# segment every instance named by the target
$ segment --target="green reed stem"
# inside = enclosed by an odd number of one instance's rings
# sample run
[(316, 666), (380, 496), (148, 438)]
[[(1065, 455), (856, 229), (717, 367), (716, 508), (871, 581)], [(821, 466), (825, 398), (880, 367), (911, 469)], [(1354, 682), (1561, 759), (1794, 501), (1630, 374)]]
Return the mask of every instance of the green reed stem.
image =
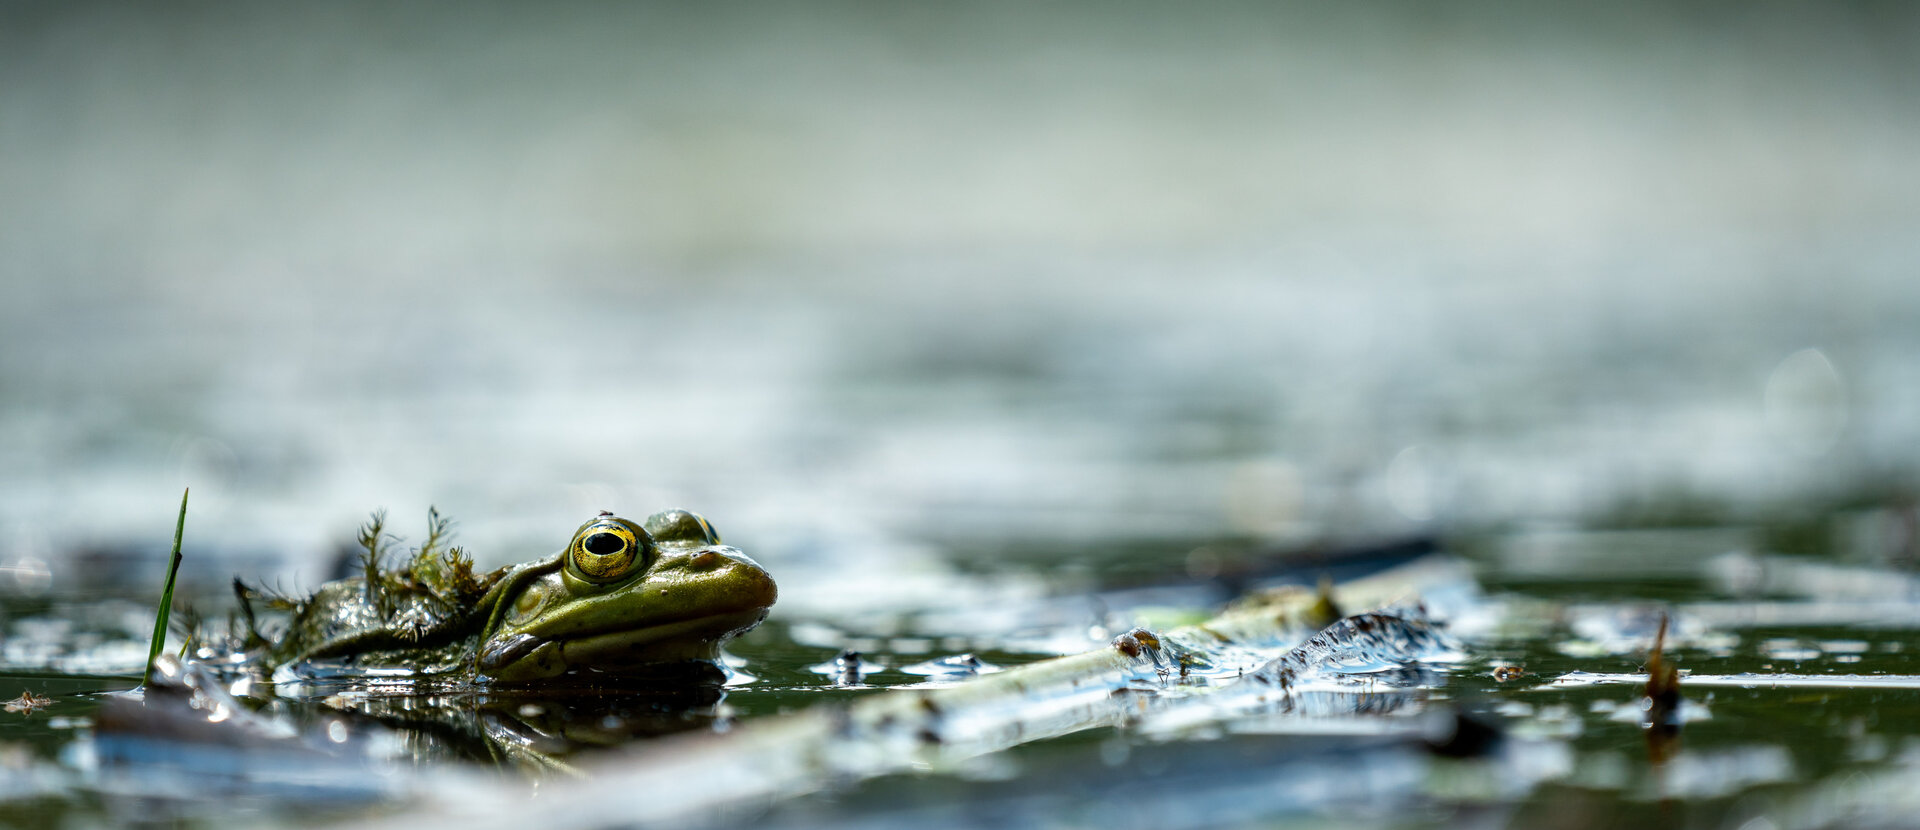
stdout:
[(157, 614), (149, 655), (142, 681), (143, 687), (150, 682), (154, 663), (161, 651), (165, 641), (178, 569), (183, 559), (181, 549), (190, 487), (183, 491), (171, 553), (171, 560), (164, 591)]

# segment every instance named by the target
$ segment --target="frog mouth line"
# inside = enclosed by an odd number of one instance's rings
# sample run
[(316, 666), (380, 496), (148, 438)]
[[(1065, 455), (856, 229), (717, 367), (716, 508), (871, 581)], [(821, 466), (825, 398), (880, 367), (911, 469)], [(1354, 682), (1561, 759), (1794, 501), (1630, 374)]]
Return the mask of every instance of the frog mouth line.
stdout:
[(720, 641), (753, 627), (764, 619), (770, 609), (762, 607), (740, 611), (724, 612), (630, 629), (566, 637), (546, 638), (525, 632), (485, 642), (476, 658), (477, 667), (483, 672), (494, 672), (533, 657), (566, 665), (623, 666), (689, 660), (712, 659)]

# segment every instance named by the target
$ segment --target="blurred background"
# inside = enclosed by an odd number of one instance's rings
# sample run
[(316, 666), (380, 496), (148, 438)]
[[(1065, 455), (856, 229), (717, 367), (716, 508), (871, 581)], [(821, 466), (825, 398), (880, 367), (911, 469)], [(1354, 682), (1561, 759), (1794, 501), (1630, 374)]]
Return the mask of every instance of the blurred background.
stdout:
[(507, 564), (554, 550), (592, 512), (696, 508), (782, 577), (784, 606), (830, 603), (879, 584), (909, 603), (976, 566), (1012, 568), (1029, 551), (1184, 550), (1221, 537), (1289, 543), (1467, 529), (1719, 521), (1907, 497), (1920, 453), (1920, 9), (1907, 4), (1610, 4), (1600, 7), (1067, 4), (93, 4), (7, 3), (0, 35), (0, 579), (35, 593), (114, 580), (157, 587), (180, 488), (193, 487), (186, 574), (217, 585), (236, 571), (311, 587), (373, 507), (413, 537), (429, 503), (452, 515), (482, 565)]

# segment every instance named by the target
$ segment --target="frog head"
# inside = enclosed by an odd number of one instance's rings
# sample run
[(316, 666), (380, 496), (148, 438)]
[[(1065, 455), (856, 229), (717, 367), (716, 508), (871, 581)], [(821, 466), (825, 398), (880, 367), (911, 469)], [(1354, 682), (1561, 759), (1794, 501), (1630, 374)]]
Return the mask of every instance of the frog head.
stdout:
[(475, 656), (477, 672), (498, 682), (519, 683), (557, 676), (572, 671), (634, 672), (657, 666), (716, 660), (722, 643), (762, 622), (778, 593), (770, 575), (737, 549), (721, 544), (719, 535), (703, 517), (681, 509), (659, 512), (640, 524), (605, 512), (582, 525), (558, 557), (528, 567), (511, 579), (493, 611)]

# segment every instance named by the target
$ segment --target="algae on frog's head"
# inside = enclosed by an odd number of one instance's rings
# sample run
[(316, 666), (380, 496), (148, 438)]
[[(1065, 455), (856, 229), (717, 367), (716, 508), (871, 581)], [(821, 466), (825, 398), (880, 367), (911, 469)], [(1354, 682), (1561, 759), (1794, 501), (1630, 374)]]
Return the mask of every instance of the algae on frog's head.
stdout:
[(722, 544), (709, 521), (687, 510), (668, 510), (638, 524), (604, 512), (581, 526), (565, 550), (540, 560), (476, 575), (465, 551), (450, 545), (450, 522), (430, 510), (428, 537), (403, 566), (393, 567), (383, 514), (377, 513), (360, 531), (362, 575), (329, 583), (302, 601), (278, 600), (290, 615), (285, 631), (277, 638), (262, 636), (246, 600), (255, 592), (241, 591), (250, 644), (256, 645), (267, 669), (299, 673), (324, 663), (339, 671), (395, 669), (418, 675), (463, 677), (481, 682), (522, 683), (569, 675), (679, 673), (704, 667), (714, 677), (720, 644), (760, 623), (778, 594), (771, 577), (742, 552)]

